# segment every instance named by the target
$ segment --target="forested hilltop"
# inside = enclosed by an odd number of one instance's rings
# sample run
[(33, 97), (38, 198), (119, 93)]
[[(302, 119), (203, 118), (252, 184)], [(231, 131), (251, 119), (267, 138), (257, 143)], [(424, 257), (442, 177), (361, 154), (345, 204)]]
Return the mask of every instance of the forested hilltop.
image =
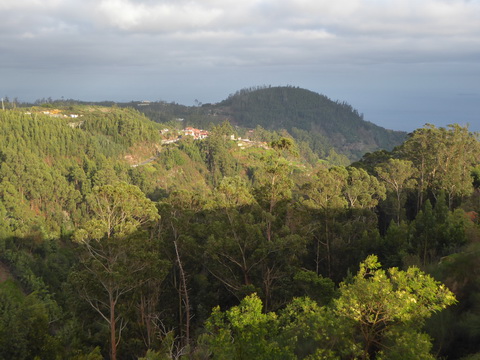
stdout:
[(165, 122), (169, 120), (182, 119), (191, 126), (204, 127), (211, 123), (219, 124), (226, 119), (233, 125), (239, 127), (239, 132), (244, 133), (249, 130), (262, 128), (278, 132), (287, 131), (297, 142), (301, 149), (308, 146), (320, 159), (328, 156), (332, 150), (353, 160), (358, 160), (364, 153), (384, 149), (389, 151), (404, 141), (406, 136), (404, 132), (388, 130), (364, 120), (362, 115), (350, 105), (344, 102), (332, 101), (327, 97), (308, 90), (295, 87), (288, 86), (284, 87), (259, 87), (241, 90), (231, 95), (225, 100), (217, 104), (198, 104), (192, 108), (176, 104), (157, 102), (147, 102), (122, 104), (136, 107), (154, 121)]
[[(306, 141), (296, 140), (289, 131), (275, 131), (234, 127), (221, 115), (210, 114), (222, 119), (209, 126), (198, 105), (197, 126), (209, 131), (200, 139), (186, 135), (187, 119), (178, 115), (152, 121), (136, 109), (61, 101), (0, 111), (0, 359), (305, 359), (474, 359), (480, 356), (480, 221), (480, 137), (457, 125), (441, 129), (428, 125), (413, 132), (395, 149), (369, 152), (350, 166), (335, 152), (319, 158)], [(250, 141), (239, 131), (255, 131)], [(235, 107), (230, 97), (222, 106)]]
[[(177, 128), (189, 126), (206, 129), (213, 125), (219, 125), (226, 120), (234, 126), (239, 136), (257, 139), (265, 137), (265, 131), (291, 136), (295, 139), (300, 150), (307, 156), (323, 159), (328, 157), (342, 159), (343, 164), (360, 159), (365, 153), (383, 149), (389, 151), (403, 142), (407, 134), (401, 131), (395, 131), (386, 129), (364, 120), (363, 115), (346, 102), (334, 101), (323, 95), (301, 88), (290, 86), (276, 87), (264, 86), (242, 89), (221, 102), (213, 104), (203, 104), (197, 100), (195, 106), (186, 106), (174, 102), (154, 101), (134, 101), (126, 103), (116, 103), (109, 101), (87, 104), (110, 107), (115, 106), (126, 108), (134, 108), (146, 115), (150, 119), (159, 123), (166, 123)], [(75, 100), (61, 100), (43, 99), (36, 102), (45, 105), (61, 106), (87, 103)]]
[(360, 158), (364, 153), (382, 149), (391, 150), (405, 139), (406, 134), (399, 131), (387, 130), (363, 119), (363, 115), (346, 103), (331, 100), (327, 97), (308, 90), (294, 87), (266, 87), (241, 90), (219, 104), (220, 110), (228, 114), (241, 126), (253, 128), (259, 125), (269, 130), (275, 130), (286, 129), (299, 142), (306, 141), (314, 151), (321, 156), (326, 156), (330, 148), (353, 159)]

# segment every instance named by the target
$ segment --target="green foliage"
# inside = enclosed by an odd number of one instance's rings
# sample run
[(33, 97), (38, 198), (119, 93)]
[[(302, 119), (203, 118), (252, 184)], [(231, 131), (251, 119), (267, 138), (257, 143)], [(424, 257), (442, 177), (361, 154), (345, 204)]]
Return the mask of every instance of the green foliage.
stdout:
[(56, 359), (60, 351), (58, 339), (53, 336), (53, 329), (50, 323), (53, 321), (55, 314), (51, 312), (51, 305), (47, 301), (42, 299), (35, 293), (24, 295), (18, 287), (18, 286), (9, 280), (0, 284), (0, 358), (7, 359), (32, 359), (38, 356), (44, 359)]
[(421, 260), (423, 265), (436, 261), (441, 257), (459, 251), (462, 246), (466, 244), (466, 231), (468, 220), (463, 210), (457, 208), (454, 212), (449, 210), (445, 200), (445, 196), (441, 194), (434, 208), (428, 199), (423, 210), (419, 212), (416, 218), (411, 224), (411, 245)]
[(451, 125), (446, 128), (437, 128), (432, 125), (427, 125), (423, 128), (415, 130), (397, 151), (401, 157), (411, 161), (416, 170), (418, 187), (418, 207), (423, 206), (424, 192), (431, 192), (436, 196), (441, 192), (445, 192), (450, 207), (458, 197), (470, 195), (473, 191), (472, 180), (472, 167), (478, 164), (480, 144), (473, 134), (469, 132), (467, 128), (456, 125)]
[(463, 251), (443, 258), (437, 270), (439, 278), (447, 284), (455, 293), (459, 301), (457, 305), (441, 316), (436, 317), (428, 324), (430, 332), (435, 335), (437, 351), (442, 356), (448, 358), (475, 359), (480, 351), (480, 301), (480, 247), (477, 240), (467, 245)]
[(413, 188), (417, 182), (414, 178), (414, 171), (412, 162), (407, 160), (393, 159), (389, 159), (388, 162), (381, 164), (374, 168), (379, 177), (385, 184), (389, 192), (393, 193), (396, 205), (394, 210), (395, 212), (397, 224), (399, 224), (402, 217), (401, 211), (406, 200), (405, 195), (406, 190)]
[(160, 138), (158, 133), (159, 127), (155, 124), (149, 121), (143, 116), (135, 110), (131, 109), (123, 109), (120, 111), (105, 111), (100, 108), (96, 108), (91, 112), (85, 114), (83, 127), (87, 131), (93, 134), (97, 134), (105, 136), (105, 140), (104, 144), (107, 145), (111, 141), (125, 147), (129, 147), (139, 142), (159, 142)]
[(321, 305), (328, 305), (333, 299), (336, 294), (335, 284), (330, 278), (326, 278), (311, 271), (301, 270), (296, 273), (294, 277), (294, 281), (297, 286), (301, 288), (300, 293), (304, 296), (308, 297), (316, 302)]
[(75, 355), (73, 358), (72, 356), (72, 360), (102, 360), (104, 359), (102, 355), (101, 354), (100, 347), (94, 347), (96, 348), (89, 353), (85, 355)]
[(379, 182), (376, 177), (369, 175), (365, 170), (352, 167), (347, 168), (348, 175), (346, 179), (346, 184), (344, 190), (344, 194), (350, 208), (372, 208), (376, 206), (379, 200), (385, 198), (385, 186)]
[[(351, 320), (361, 335), (360, 340), (363, 345), (363, 358), (367, 358), (379, 350), (383, 355), (393, 349), (392, 358), (398, 358), (397, 352), (406, 346), (402, 343), (405, 339), (415, 340), (407, 346), (416, 346), (410, 358), (428, 358), (429, 347), (425, 337), (420, 335), (404, 335), (404, 332), (416, 332), (423, 325), (424, 321), (434, 313), (443, 309), (455, 302), (455, 297), (445, 286), (440, 284), (417, 268), (411, 267), (405, 271), (401, 271), (396, 268), (391, 268), (386, 272), (380, 269), (380, 264), (375, 256), (369, 256), (361, 265), (353, 284), (340, 284), (340, 296), (335, 302), (335, 310), (338, 315)], [(388, 342), (392, 342), (396, 345), (391, 348), (387, 347)]]
[(158, 219), (158, 214), (155, 205), (148, 199), (145, 196), (138, 187), (124, 183), (118, 183), (114, 185), (105, 185), (101, 187), (95, 187), (87, 200), (92, 214), (95, 217), (85, 224), (84, 228), (77, 231), (75, 237), (78, 242), (83, 242), (87, 240), (100, 240), (105, 237), (108, 238), (115, 237), (120, 238), (132, 233), (144, 224)]
[(247, 296), (240, 304), (222, 313), (218, 307), (214, 309), (206, 324), (205, 340), (213, 354), (213, 358), (245, 359), (253, 357), (263, 359), (341, 359), (349, 358), (368, 359), (435, 359), (430, 353), (432, 344), (427, 334), (420, 332), (425, 319), (455, 302), (455, 298), (450, 291), (417, 268), (409, 268), (405, 272), (391, 267), (387, 272), (382, 270), (375, 256), (369, 256), (360, 266), (360, 270), (350, 283), (341, 283), (339, 297), (328, 307), (320, 307), (309, 298), (296, 298), (279, 313), (262, 313), (262, 303), (256, 295)]
[(210, 172), (213, 185), (216, 186), (220, 182), (222, 177), (235, 175), (237, 171), (237, 163), (235, 159), (231, 154), (229, 150), (232, 146), (229, 136), (233, 134), (233, 130), (228, 122), (226, 122), (221, 125), (213, 127), (207, 138), (200, 142), (200, 149), (203, 154), (204, 160)]
[(475, 189), (476, 189), (480, 188), (480, 165), (476, 165), (472, 170), (473, 184)]
[[(297, 139), (308, 143), (315, 153), (323, 158), (328, 152), (332, 145), (337, 152), (346, 155), (353, 160), (359, 157), (365, 152), (383, 148), (390, 149), (399, 144), (404, 139), (404, 133), (389, 131), (364, 121), (361, 115), (349, 105), (345, 103), (335, 102), (322, 95), (306, 90), (293, 87), (269, 87), (267, 88), (259, 88), (245, 89), (237, 92), (218, 105), (224, 108), (228, 109), (238, 125), (249, 128), (253, 128), (258, 125), (270, 130), (276, 130), (285, 129)], [(309, 132), (308, 136), (303, 132)]]
[[(6, 348), (21, 357), (93, 358), (106, 357), (112, 344), (118, 345), (119, 358), (207, 358), (221, 327), (226, 341), (233, 337), (252, 344), (264, 358), (419, 358), (431, 358), (431, 351), (452, 359), (478, 353), (478, 249), (474, 246), (480, 238), (478, 227), (479, 195), (475, 189), (478, 164), (478, 138), (459, 127), (421, 129), (413, 134), (396, 152), (372, 152), (353, 167), (346, 167), (345, 155), (329, 141), (343, 141), (340, 137), (319, 135), (317, 119), (305, 127), (301, 121), (289, 130), (269, 131), (257, 126), (254, 131), (225, 123), (225, 117), (235, 121), (232, 104), (185, 107), (174, 104), (151, 104), (168, 110), (172, 129), (194, 121), (213, 131), (206, 140), (182, 139), (175, 143), (160, 145), (158, 127), (135, 110), (50, 102), (48, 109), (6, 110), (0, 114), (0, 275), (2, 300), (9, 308), (1, 314), (3, 334), (10, 341)], [(430, 299), (449, 299), (433, 280), (417, 270), (381, 270), (369, 257), (364, 276), (351, 275), (359, 262), (375, 252), (385, 265), (406, 269), (410, 264), (420, 265), (446, 282), (459, 299), (458, 305), (429, 320), (429, 337), (423, 333), (422, 323), (443, 305)], [(198, 338), (213, 307), (230, 308), (255, 291), (259, 296), (228, 316), (218, 310), (215, 327), (203, 338)], [(238, 349), (235, 343), (217, 344), (216, 353), (246, 354), (250, 349)], [(298, 114), (303, 103), (286, 89), (270, 93), (282, 95), (285, 107), (298, 100)], [(229, 137), (238, 133), (259, 141), (239, 145)], [(43, 331), (25, 340), (29, 328)], [(382, 317), (373, 322), (371, 313), (380, 309)], [(327, 159), (320, 162), (310, 147)], [(76, 112), (78, 120), (61, 116)], [(352, 144), (349, 153), (359, 150)], [(361, 138), (362, 130), (352, 136)]]
[(275, 339), (280, 336), (277, 321), (277, 316), (273, 313), (262, 313), (262, 301), (254, 294), (244, 298), (240, 304), (223, 313), (216, 307), (213, 311), (205, 326), (207, 333), (204, 340), (208, 345), (214, 359), (233, 359), (237, 360), (258, 359), (266, 360), (269, 359), (292, 359), (294, 358), (290, 353), (288, 348), (284, 346)]
[[(110, 354), (112, 359), (116, 359), (117, 353), (117, 346), (120, 341), (122, 331), (126, 325), (124, 321), (124, 316), (119, 310), (121, 303), (127, 295), (153, 278), (155, 272), (160, 281), (166, 274), (168, 263), (159, 258), (153, 241), (140, 232), (142, 225), (155, 220), (159, 217), (156, 207), (136, 186), (118, 182), (115, 186), (109, 185), (94, 188), (89, 204), (95, 217), (86, 223), (84, 227), (76, 232), (75, 239), (83, 245), (80, 269), (70, 275), (70, 280), (75, 286), (79, 294), (100, 316), (108, 324), (110, 331)], [(158, 283), (149, 281), (153, 286)]]

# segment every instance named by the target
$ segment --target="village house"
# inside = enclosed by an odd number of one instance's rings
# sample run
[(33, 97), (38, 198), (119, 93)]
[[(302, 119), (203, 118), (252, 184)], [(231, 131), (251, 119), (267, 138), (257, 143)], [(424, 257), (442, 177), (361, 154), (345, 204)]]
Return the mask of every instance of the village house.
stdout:
[(190, 127), (188, 127), (183, 130), (184, 137), (185, 136), (191, 136), (195, 139), (203, 139), (207, 137), (208, 137), (208, 131), (194, 128)]

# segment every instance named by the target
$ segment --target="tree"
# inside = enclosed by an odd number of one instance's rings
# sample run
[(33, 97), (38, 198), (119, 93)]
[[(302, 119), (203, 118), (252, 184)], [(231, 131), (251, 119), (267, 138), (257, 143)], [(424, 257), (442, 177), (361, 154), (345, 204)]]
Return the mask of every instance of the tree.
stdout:
[(261, 248), (262, 239), (259, 227), (251, 213), (258, 212), (255, 208), (255, 201), (246, 182), (238, 177), (225, 177), (215, 191), (215, 201), (208, 206), (216, 208), (211, 234), (208, 239), (206, 249), (208, 258), (214, 261), (207, 266), (212, 274), (218, 279), (231, 291), (236, 295), (240, 292), (243, 298), (245, 288), (251, 290), (253, 274), (265, 255)]
[(94, 188), (92, 193), (88, 199), (89, 208), (94, 217), (85, 224), (84, 228), (78, 231), (75, 236), (77, 241), (87, 245), (91, 243), (90, 239), (98, 241), (103, 238), (120, 238), (132, 233), (145, 224), (158, 219), (159, 217), (157, 210), (153, 202), (146, 198), (138, 187), (121, 182), (114, 185), (106, 185)]
[(446, 256), (459, 251), (466, 242), (466, 234), (467, 224), (469, 221), (464, 211), (460, 209), (449, 211), (445, 194), (440, 192), (434, 208), (428, 199), (423, 208), (418, 214), (416, 218), (410, 225), (410, 229), (412, 250), (416, 251), (423, 265), (438, 261), (442, 256)]
[(223, 176), (232, 176), (236, 172), (237, 164), (235, 158), (233, 158), (229, 151), (231, 145), (230, 136), (235, 133), (235, 132), (231, 125), (226, 120), (222, 125), (214, 126), (209, 135), (206, 139), (202, 141), (200, 145), (203, 150), (206, 164), (211, 174), (213, 185), (217, 186)]
[(34, 292), (28, 295), (24, 294), (18, 285), (11, 280), (0, 283), (0, 358), (5, 359), (32, 359), (36, 358), (49, 359), (57, 359), (60, 355), (60, 344), (57, 338), (53, 337), (52, 325), (55, 315), (53, 310), (56, 308), (56, 304), (51, 300), (47, 299), (42, 299), (38, 293)]
[(273, 149), (280, 153), (285, 152), (289, 153), (293, 155), (298, 156), (298, 151), (297, 146), (295, 142), (292, 138), (286, 137), (282, 137), (278, 139), (271, 142), (270, 145)]
[(412, 161), (417, 173), (418, 195), (417, 212), (422, 208), (426, 191), (435, 197), (443, 191), (447, 194), (448, 203), (451, 208), (456, 197), (461, 197), (471, 194), (473, 190), (471, 170), (479, 162), (479, 150), (480, 144), (475, 135), (469, 132), (468, 128), (457, 125), (450, 125), (446, 128), (438, 128), (428, 123), (424, 128), (415, 130), (397, 151), (401, 158)]
[(195, 216), (203, 209), (205, 200), (197, 193), (190, 192), (185, 190), (171, 192), (170, 197), (160, 204), (160, 210), (162, 214), (162, 219), (160, 223), (162, 230), (159, 235), (162, 239), (165, 245), (171, 243), (174, 247), (166, 246), (165, 249), (170, 254), (168, 256), (175, 265), (174, 270), (178, 269), (179, 282), (176, 281), (176, 270), (174, 273), (175, 278), (174, 283), (178, 291), (179, 303), (178, 307), (179, 317), (179, 323), (181, 346), (190, 346), (190, 325), (192, 317), (191, 312), (192, 306), (190, 301), (189, 288), (189, 277), (188, 270), (185, 266), (187, 257), (195, 257), (197, 244), (192, 244), (191, 235), (194, 231)]
[(304, 198), (302, 202), (306, 209), (307, 214), (312, 215), (313, 218), (309, 221), (308, 232), (312, 234), (315, 240), (315, 271), (319, 275), (322, 258), (321, 246), (325, 247), (325, 253), (327, 268), (327, 275), (331, 277), (332, 263), (332, 251), (331, 247), (332, 239), (332, 229), (336, 214), (347, 207), (347, 202), (343, 195), (342, 189), (346, 186), (347, 173), (343, 167), (333, 167), (329, 169), (322, 166), (312, 178), (310, 182), (303, 185), (302, 190)]
[(385, 198), (385, 187), (373, 176), (368, 174), (365, 170), (352, 167), (347, 167), (348, 175), (346, 183), (343, 191), (349, 207), (355, 209), (364, 209), (362, 208), (370, 209), (376, 206), (379, 200)]
[(268, 241), (272, 240), (273, 223), (275, 219), (275, 216), (278, 211), (277, 207), (280, 203), (288, 201), (291, 197), (292, 193), (293, 182), (289, 175), (292, 171), (291, 163), (282, 155), (287, 154), (297, 155), (296, 146), (293, 139), (283, 137), (269, 144), (274, 150), (274, 152), (267, 153), (262, 159), (264, 163), (264, 167), (259, 172), (259, 185), (256, 190), (258, 202), (264, 209), (266, 228), (266, 237)]
[(434, 359), (427, 354), (431, 346), (428, 339), (420, 330), (425, 320), (435, 313), (456, 302), (455, 297), (446, 287), (415, 267), (410, 267), (405, 272), (393, 267), (386, 271), (382, 270), (376, 256), (371, 255), (360, 266), (360, 270), (354, 278), (352, 283), (341, 283), (340, 288), (340, 296), (335, 302), (335, 312), (338, 316), (348, 319), (357, 330), (357, 338), (363, 347), (361, 359), (368, 359), (379, 355), (383, 358), (389, 358), (400, 359), (403, 350), (403, 359)]
[(207, 344), (213, 356), (213, 359), (226, 359), (245, 360), (256, 359), (263, 360), (294, 359), (293, 355), (286, 346), (278, 342), (280, 333), (276, 314), (272, 312), (264, 314), (262, 311), (262, 302), (255, 293), (244, 298), (238, 307), (236, 306), (222, 314), (218, 305), (213, 311), (205, 326), (207, 333), (202, 340)]
[(159, 218), (155, 205), (135, 186), (122, 183), (115, 185), (108, 185), (94, 188), (88, 202), (94, 218), (87, 222), (84, 227), (76, 232), (75, 239), (82, 247), (81, 268), (72, 274), (71, 281), (76, 285), (80, 295), (102, 318), (109, 325), (110, 333), (110, 353), (113, 360), (117, 359), (117, 347), (121, 339), (121, 334), (127, 323), (122, 315), (117, 313), (120, 302), (128, 293), (144, 284), (153, 276), (165, 276), (166, 263), (160, 260), (154, 249), (153, 240), (140, 231), (141, 226)]
[(390, 268), (387, 272), (381, 269), (376, 256), (370, 255), (360, 266), (359, 272), (347, 282), (340, 283), (339, 296), (331, 305), (321, 306), (309, 298), (296, 298), (277, 314), (262, 312), (262, 301), (254, 294), (246, 297), (240, 304), (223, 313), (217, 306), (205, 325), (207, 332), (203, 339), (212, 353), (214, 359), (309, 359), (384, 359), (433, 360), (430, 350), (432, 345), (428, 336), (421, 331), (426, 318), (456, 302), (454, 296), (446, 287), (415, 267), (402, 271), (397, 268)]
[(380, 179), (384, 181), (388, 190), (393, 191), (395, 194), (396, 203), (395, 214), (397, 225), (400, 225), (401, 214), (401, 210), (405, 193), (405, 189), (407, 189), (414, 186), (416, 182), (413, 178), (414, 174), (414, 169), (411, 161), (391, 158), (386, 162), (374, 168)]

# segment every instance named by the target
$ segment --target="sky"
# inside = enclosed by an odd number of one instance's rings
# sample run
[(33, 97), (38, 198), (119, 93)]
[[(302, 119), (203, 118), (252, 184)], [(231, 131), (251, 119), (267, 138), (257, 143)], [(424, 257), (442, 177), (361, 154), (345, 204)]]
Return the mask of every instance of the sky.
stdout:
[(428, 123), (440, 126), (455, 123), (466, 125), (473, 131), (480, 131), (480, 0), (174, 0), (0, 0), (0, 96), (26, 101), (49, 97), (93, 101), (111, 100), (120, 102), (135, 100), (165, 101), (193, 105), (196, 100), (203, 103), (216, 103), (243, 88), (266, 85), (279, 86), (289, 85), (305, 88), (352, 105), (369, 121), (389, 129), (411, 131)]

